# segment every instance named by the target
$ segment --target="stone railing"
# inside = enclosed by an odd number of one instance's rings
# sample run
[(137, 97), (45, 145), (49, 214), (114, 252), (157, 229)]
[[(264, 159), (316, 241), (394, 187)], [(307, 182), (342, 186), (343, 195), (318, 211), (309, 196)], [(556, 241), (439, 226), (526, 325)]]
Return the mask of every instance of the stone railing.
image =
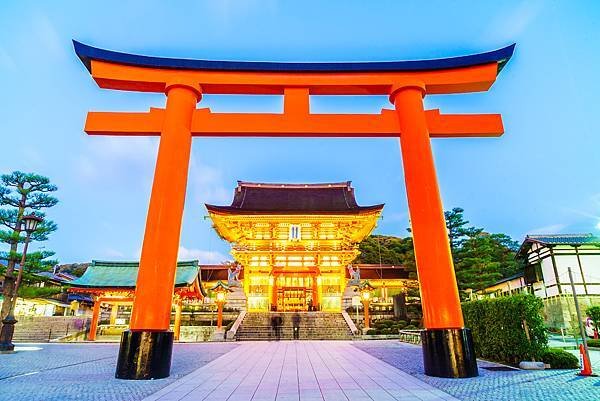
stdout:
[(232, 326), (226, 333), (226, 340), (231, 341), (235, 341), (235, 337), (238, 330), (243, 320), (246, 315), (246, 311), (242, 310), (239, 314), (237, 318)]
[(179, 342), (201, 342), (210, 341), (213, 335), (216, 330), (216, 326), (181, 326), (180, 337)]
[(413, 344), (421, 344), (421, 330), (399, 330), (399, 339), (401, 342), (405, 342)]
[(344, 310), (343, 312), (342, 310), (342, 315), (347, 324), (351, 331), (354, 336), (355, 334), (355, 336), (359, 334), (359, 332), (354, 322), (350, 317), (348, 313)]

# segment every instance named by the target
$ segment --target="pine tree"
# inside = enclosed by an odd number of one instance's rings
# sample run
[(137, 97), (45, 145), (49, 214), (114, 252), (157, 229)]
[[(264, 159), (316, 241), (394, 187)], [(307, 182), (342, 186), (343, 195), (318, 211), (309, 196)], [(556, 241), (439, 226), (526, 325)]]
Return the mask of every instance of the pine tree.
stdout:
[(482, 229), (469, 226), (468, 227), (469, 221), (465, 220), (463, 215), (464, 209), (456, 207), (449, 211), (444, 212), (449, 241), (451, 250), (454, 256), (455, 252), (459, 249), (467, 238), (475, 236), (480, 233)]
[[(459, 289), (463, 291), (467, 289), (477, 290), (488, 286), (503, 278), (513, 275), (523, 269), (521, 262), (514, 259), (519, 244), (507, 235), (486, 233), (482, 228), (472, 226), (464, 217), (462, 208), (454, 208), (445, 212), (446, 223)], [(409, 272), (410, 278), (417, 278), (412, 237), (401, 238), (379, 235), (373, 235), (366, 238), (360, 245), (361, 255), (357, 258), (356, 263), (379, 263), (380, 259), (383, 264), (394, 264), (404, 266)]]
[[(6, 270), (4, 274), (3, 299), (1, 314), (2, 319), (7, 316), (12, 307), (11, 301), (14, 296), (14, 289), (16, 278), (14, 266), (20, 262), (21, 255), (18, 251), (18, 245), (25, 241), (21, 220), (23, 216), (35, 211), (37, 216), (44, 217), (43, 209), (49, 208), (57, 204), (58, 200), (49, 194), (57, 190), (57, 187), (51, 184), (48, 178), (40, 175), (16, 171), (10, 174), (2, 175), (0, 179), (0, 242), (9, 245), (9, 251), (0, 253), (0, 257), (7, 260)], [(55, 253), (48, 251), (28, 252), (26, 264), (23, 268), (24, 273), (46, 268), (55, 261), (46, 260)], [(44, 218), (30, 238), (31, 241), (46, 241), (49, 234), (57, 229), (56, 223)]]
[(501, 264), (495, 256), (494, 249), (497, 245), (494, 240), (488, 233), (480, 233), (465, 240), (460, 249), (457, 250), (455, 257), (457, 261), (455, 268), (459, 289), (464, 290), (468, 289), (477, 290), (487, 287), (502, 278), (500, 270)]

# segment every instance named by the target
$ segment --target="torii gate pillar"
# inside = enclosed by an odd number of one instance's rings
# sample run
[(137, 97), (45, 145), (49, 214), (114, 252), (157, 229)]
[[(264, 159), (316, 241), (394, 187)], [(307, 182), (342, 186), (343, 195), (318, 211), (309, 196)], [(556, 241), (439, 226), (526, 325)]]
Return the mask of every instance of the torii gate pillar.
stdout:
[(394, 88), (390, 98), (396, 109), (402, 134), (400, 139), (404, 172), (416, 262), (420, 287), (421, 300), (425, 330), (421, 334), (425, 370), (428, 375), (446, 377), (469, 377), (478, 376), (475, 352), (471, 333), (469, 329), (464, 328), (464, 324), (444, 215), (436, 174), (422, 98), (425, 93), (424, 85), (415, 84)]
[[(126, 379), (162, 378), (169, 375), (173, 338), (169, 323), (192, 136), (285, 137), (400, 137), (425, 326), (422, 336), (425, 374), (443, 377), (470, 377), (478, 375), (472, 337), (464, 324), (430, 143), (432, 137), (482, 137), (500, 136), (504, 132), (499, 114), (444, 115), (437, 110), (424, 110), (422, 98), (425, 94), (442, 94), (487, 91), (495, 81), (497, 75), (513, 54), (514, 45), (486, 53), (432, 60), (362, 63), (292, 63), (236, 62), (161, 58), (113, 52), (74, 42), (76, 52), (99, 86), (110, 89), (167, 93), (167, 109), (152, 108), (146, 113), (89, 112), (84, 130), (91, 135), (161, 136), (136, 288), (130, 330), (123, 334), (115, 377)], [(206, 108), (196, 109), (196, 102), (205, 94), (243, 94), (284, 95), (284, 113), (214, 113)], [(384, 110), (379, 114), (310, 114), (310, 95), (388, 95), (396, 110)]]

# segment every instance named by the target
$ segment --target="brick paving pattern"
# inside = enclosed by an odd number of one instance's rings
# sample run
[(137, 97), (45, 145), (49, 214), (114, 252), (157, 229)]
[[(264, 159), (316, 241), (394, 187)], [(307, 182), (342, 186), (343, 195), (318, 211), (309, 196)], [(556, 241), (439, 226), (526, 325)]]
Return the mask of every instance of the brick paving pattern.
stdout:
[(158, 400), (305, 400), (452, 400), (511, 401), (515, 400), (558, 401), (600, 400), (600, 377), (584, 378), (576, 376), (574, 370), (522, 371), (488, 371), (482, 367), (498, 365), (480, 360), (480, 377), (469, 379), (446, 379), (424, 376), (420, 346), (391, 341), (305, 341), (175, 344), (171, 378), (152, 381), (128, 381), (114, 379), (114, 373), (118, 344), (18, 344), (28, 350), (9, 355), (0, 355), (0, 400), (22, 401), (95, 400), (109, 401)]
[(43, 348), (37, 351), (23, 351), (12, 354), (0, 355), (0, 401), (64, 401), (68, 400), (103, 401), (129, 401), (140, 400), (184, 376), (190, 372), (235, 348), (237, 344), (227, 343), (176, 344), (174, 348), (171, 375), (168, 379), (148, 381), (134, 381), (118, 380), (114, 378), (118, 344), (17, 344), (22, 349)]
[(302, 400), (364, 400), (385, 401), (404, 400), (423, 401), (444, 400), (449, 401), (457, 399), (355, 348), (347, 341), (282, 341), (278, 342), (246, 342), (231, 352), (173, 383), (145, 399), (145, 401), (172, 401), (227, 400), (231, 401)]
[(479, 377), (466, 379), (447, 379), (424, 376), (421, 347), (396, 341), (369, 341), (367, 342), (354, 342), (354, 346), (387, 363), (415, 377), (464, 401), (513, 401), (524, 400), (547, 401), (583, 401), (600, 400), (600, 377), (584, 378), (576, 375), (577, 370), (514, 371), (490, 371), (482, 368), (488, 366), (499, 366), (485, 361), (479, 361)]

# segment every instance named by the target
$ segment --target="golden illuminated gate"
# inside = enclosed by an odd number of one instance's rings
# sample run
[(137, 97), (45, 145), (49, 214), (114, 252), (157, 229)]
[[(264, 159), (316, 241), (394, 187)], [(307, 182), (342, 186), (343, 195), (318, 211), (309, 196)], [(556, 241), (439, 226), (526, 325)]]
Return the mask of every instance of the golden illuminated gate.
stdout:
[(247, 310), (253, 312), (280, 311), (315, 311), (342, 312), (342, 298), (346, 285), (346, 267), (359, 255), (358, 244), (373, 231), (384, 205), (358, 206), (351, 182), (307, 184), (259, 183), (238, 181), (231, 205), (226, 206), (206, 205), (208, 213), (219, 236), (232, 244), (231, 254), (244, 271), (244, 289), (247, 299)]
[[(88, 113), (85, 129), (88, 134), (105, 135), (155, 135), (161, 137), (145, 232), (130, 328), (122, 337), (116, 377), (142, 380), (169, 376), (173, 337), (169, 330), (172, 296), (192, 137), (201, 136), (399, 137), (421, 294), (425, 329), (422, 333), (425, 372), (429, 375), (448, 377), (468, 377), (478, 375), (471, 333), (464, 325), (429, 137), (461, 137), (498, 136), (503, 133), (501, 117), (497, 114), (445, 115), (436, 110), (424, 111), (423, 100), (424, 95), (487, 91), (495, 81), (497, 75), (513, 54), (514, 45), (490, 52), (466, 56), (431, 60), (390, 62), (312, 63), (230, 62), (149, 57), (103, 50), (75, 42), (75, 51), (100, 87), (111, 89), (166, 93), (166, 108), (153, 108), (147, 113)], [(207, 108), (195, 108), (203, 94), (267, 94), (284, 96), (284, 113), (213, 113)], [(381, 114), (311, 114), (309, 95), (387, 95), (396, 110), (382, 110)]]
[(315, 298), (313, 290), (313, 285), (316, 281), (316, 277), (309, 275), (285, 274), (280, 274), (275, 279), (274, 298), (273, 305), (276, 305), (276, 310), (285, 312), (306, 311), (317, 306), (312, 304)]

